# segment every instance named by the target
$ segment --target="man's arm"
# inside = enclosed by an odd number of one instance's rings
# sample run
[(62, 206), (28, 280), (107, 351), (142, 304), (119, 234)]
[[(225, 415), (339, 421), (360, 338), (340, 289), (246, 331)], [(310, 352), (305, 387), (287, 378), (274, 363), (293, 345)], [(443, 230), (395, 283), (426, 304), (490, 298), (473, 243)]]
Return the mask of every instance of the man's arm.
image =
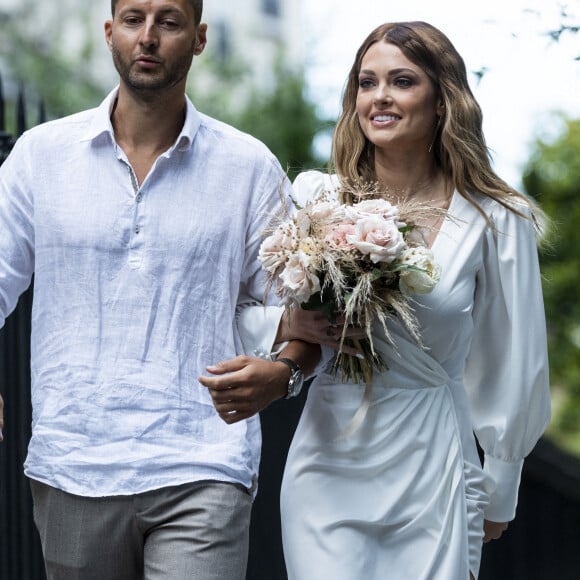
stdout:
[[(205, 369), (213, 376), (203, 376), (199, 378), (201, 384), (208, 388), (218, 413), (226, 423), (231, 424), (248, 418), (264, 409), (274, 401), (283, 398), (287, 395), (291, 372), (288, 366), (282, 362), (269, 360), (242, 355), (230, 360), (222, 361)], [(297, 340), (291, 340), (279, 353), (278, 358), (289, 358), (299, 366), (305, 375), (311, 374), (315, 368), (320, 356), (320, 346)]]
[[(249, 356), (239, 356), (206, 368), (213, 376), (200, 376), (200, 383), (209, 389), (216, 409), (224, 421), (232, 423), (245, 419), (262, 410), (275, 400), (285, 397), (288, 391), (288, 383), (291, 372), (286, 364), (266, 359)], [(321, 355), (320, 344), (331, 348), (328, 352), (338, 349), (342, 332), (348, 338), (362, 338), (365, 330), (356, 326), (343, 327), (344, 321), (342, 316), (331, 325), (321, 312), (298, 309), (284, 312), (278, 320), (277, 334), (272, 330), (265, 331), (274, 324), (275, 316), (264, 316), (266, 306), (247, 306), (242, 316), (237, 319), (243, 336), (252, 344), (245, 344), (246, 352), (252, 353), (252, 347), (257, 346), (259, 342), (254, 332), (248, 332), (257, 328), (265, 335), (271, 336), (275, 344), (284, 343), (284, 347), (277, 353), (276, 358), (288, 358), (297, 363), (305, 376), (313, 375)], [(343, 345), (343, 352), (356, 355), (358, 351), (354, 348)], [(271, 345), (263, 344), (261, 350), (270, 350)], [(256, 313), (260, 315), (259, 324), (255, 317)]]

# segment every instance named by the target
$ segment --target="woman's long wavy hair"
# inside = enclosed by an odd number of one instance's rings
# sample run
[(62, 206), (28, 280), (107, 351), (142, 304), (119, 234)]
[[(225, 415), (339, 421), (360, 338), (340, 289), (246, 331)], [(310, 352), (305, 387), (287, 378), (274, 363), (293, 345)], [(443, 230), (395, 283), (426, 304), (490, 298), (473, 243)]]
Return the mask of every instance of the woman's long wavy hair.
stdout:
[(473, 204), (488, 219), (483, 211), (470, 194), (478, 192), (495, 200), (502, 205), (519, 214), (523, 203), (531, 208), (533, 221), (537, 226), (542, 217), (542, 213), (533, 202), (511, 187), (494, 172), (482, 129), (483, 114), (469, 86), (464, 61), (450, 41), (441, 31), (424, 21), (385, 23), (370, 33), (358, 50), (344, 89), (341, 112), (333, 136), (331, 167), (343, 182), (351, 186), (360, 181), (376, 181), (374, 157), (374, 146), (364, 135), (357, 116), (356, 104), (359, 85), (359, 75), (363, 58), (371, 46), (378, 42), (387, 42), (397, 46), (408, 59), (423, 70), (433, 83), (444, 107), (432, 147), (435, 161), (457, 192)]

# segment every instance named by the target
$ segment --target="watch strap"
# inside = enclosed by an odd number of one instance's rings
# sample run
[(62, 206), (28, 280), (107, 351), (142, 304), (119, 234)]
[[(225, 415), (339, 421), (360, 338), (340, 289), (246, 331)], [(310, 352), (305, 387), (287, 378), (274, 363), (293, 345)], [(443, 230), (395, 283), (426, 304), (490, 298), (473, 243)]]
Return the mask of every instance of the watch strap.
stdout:
[(298, 364), (294, 361), (288, 358), (282, 358), (284, 357), (280, 358), (276, 358), (275, 362), (282, 362), (287, 365), (290, 369), (292, 373), (292, 374), (296, 372), (300, 372), (301, 370)]

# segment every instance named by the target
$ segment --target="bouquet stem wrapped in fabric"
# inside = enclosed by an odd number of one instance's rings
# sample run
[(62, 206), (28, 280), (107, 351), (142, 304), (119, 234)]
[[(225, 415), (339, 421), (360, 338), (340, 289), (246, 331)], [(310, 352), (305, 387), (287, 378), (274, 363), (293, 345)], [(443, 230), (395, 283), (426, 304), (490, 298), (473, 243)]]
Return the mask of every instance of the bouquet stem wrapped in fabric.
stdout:
[[(339, 203), (336, 191), (325, 191), (303, 207), (296, 205), (295, 212), (290, 213), (270, 232), (261, 245), (259, 258), (267, 275), (269, 287), (274, 289), (286, 307), (323, 311), (329, 321), (333, 322), (340, 315), (344, 315), (344, 325), (339, 350), (334, 362), (334, 372), (340, 373), (341, 379), (369, 385), (375, 372), (384, 372), (388, 368), (374, 347), (371, 330), (374, 321), (379, 321), (388, 341), (393, 342), (388, 326), (388, 318), (396, 316), (420, 345), (422, 341), (412, 306), (412, 295), (431, 292), (439, 279), (440, 269), (415, 225), (417, 220), (427, 217), (442, 217), (446, 211), (409, 200), (404, 200), (394, 204), (381, 197), (377, 184), (362, 184), (348, 191), (353, 205)], [(353, 344), (362, 354), (362, 358), (342, 352), (347, 327), (353, 323), (365, 329), (365, 337)]]

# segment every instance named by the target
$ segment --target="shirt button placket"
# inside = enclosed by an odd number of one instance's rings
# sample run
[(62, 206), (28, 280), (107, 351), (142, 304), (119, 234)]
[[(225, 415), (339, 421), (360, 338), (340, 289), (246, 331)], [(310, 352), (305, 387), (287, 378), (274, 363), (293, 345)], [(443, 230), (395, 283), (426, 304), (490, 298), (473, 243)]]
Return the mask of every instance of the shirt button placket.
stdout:
[[(139, 191), (136, 196), (136, 209), (135, 207), (136, 215), (136, 222), (137, 222), (138, 222), (140, 215), (140, 209), (139, 205), (142, 201), (143, 195), (141, 191)], [(136, 223), (135, 230), (134, 231), (137, 236), (141, 233), (141, 226), (137, 223)]]
[(135, 269), (141, 267), (143, 246), (144, 241), (142, 235), (142, 226), (139, 222), (141, 217), (141, 207), (140, 205), (143, 199), (143, 194), (140, 190), (136, 177), (131, 167), (129, 167), (130, 173), (135, 194), (134, 219), (133, 237), (129, 254), (129, 263), (131, 267)]

